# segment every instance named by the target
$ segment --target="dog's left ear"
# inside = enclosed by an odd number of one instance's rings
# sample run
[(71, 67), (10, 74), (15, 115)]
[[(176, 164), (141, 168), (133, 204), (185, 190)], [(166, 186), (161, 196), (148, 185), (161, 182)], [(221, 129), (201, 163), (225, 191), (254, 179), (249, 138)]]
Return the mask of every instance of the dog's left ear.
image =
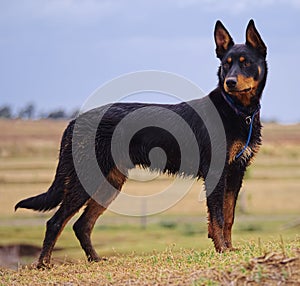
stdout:
[(221, 21), (218, 20), (216, 23), (214, 32), (214, 36), (216, 45), (216, 53), (218, 58), (221, 59), (222, 59), (225, 54), (234, 44), (232, 38), (229, 33), (221, 22)]
[(255, 26), (254, 21), (251, 19), (248, 24), (246, 31), (246, 45), (247, 45), (255, 49), (264, 57), (266, 57), (267, 51), (266, 45), (265, 44), (261, 38), (261, 37)]

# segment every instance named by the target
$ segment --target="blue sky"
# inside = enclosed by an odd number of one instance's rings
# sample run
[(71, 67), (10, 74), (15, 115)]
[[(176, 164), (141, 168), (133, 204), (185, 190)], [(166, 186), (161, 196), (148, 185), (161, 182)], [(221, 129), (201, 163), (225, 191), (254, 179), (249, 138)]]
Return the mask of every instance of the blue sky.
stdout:
[(216, 20), (220, 19), (230, 32), (236, 43), (244, 42), (246, 25), (252, 17), (255, 21), (256, 25), (268, 47), (269, 78), (263, 97), (262, 117), (269, 120), (276, 119), (284, 123), (300, 121), (300, 94), (299, 90), (300, 42), (300, 0), (246, 0), (242, 1), (216, 0), (154, 0), (150, 1), (136, 0), (84, 0), (56, 0), (48, 1), (30, 0), (24, 1), (2, 1), (0, 3), (0, 84), (1, 88), (0, 105), (9, 104), (17, 111), (27, 103), (33, 102), (39, 111), (47, 111), (58, 108), (63, 108), (69, 111), (81, 106), (89, 95), (98, 87), (110, 80), (125, 73), (141, 70), (161, 70), (176, 73), (194, 81), (206, 94), (217, 86), (217, 68), (219, 64), (214, 51), (213, 31)]

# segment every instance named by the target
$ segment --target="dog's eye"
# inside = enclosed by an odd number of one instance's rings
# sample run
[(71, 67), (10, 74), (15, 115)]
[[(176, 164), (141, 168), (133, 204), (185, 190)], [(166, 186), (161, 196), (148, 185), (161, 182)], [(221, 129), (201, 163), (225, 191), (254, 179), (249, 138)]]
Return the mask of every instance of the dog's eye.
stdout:
[(228, 70), (230, 68), (230, 64), (226, 62), (224, 63), (223, 64), (223, 68), (224, 70)]
[(244, 67), (249, 67), (253, 64), (252, 63), (248, 61), (245, 61), (242, 63)]

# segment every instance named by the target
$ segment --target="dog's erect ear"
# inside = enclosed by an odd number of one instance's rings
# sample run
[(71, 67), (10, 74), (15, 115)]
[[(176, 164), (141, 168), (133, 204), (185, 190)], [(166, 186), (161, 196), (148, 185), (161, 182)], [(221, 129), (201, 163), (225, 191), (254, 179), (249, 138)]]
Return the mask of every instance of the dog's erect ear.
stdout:
[(262, 55), (266, 58), (267, 50), (266, 46), (256, 28), (253, 20), (251, 19), (248, 24), (246, 31), (246, 45), (250, 46), (255, 49)]
[(216, 23), (214, 32), (214, 36), (216, 45), (216, 53), (218, 58), (221, 59), (222, 59), (225, 54), (234, 44), (232, 38), (222, 23), (218, 20)]

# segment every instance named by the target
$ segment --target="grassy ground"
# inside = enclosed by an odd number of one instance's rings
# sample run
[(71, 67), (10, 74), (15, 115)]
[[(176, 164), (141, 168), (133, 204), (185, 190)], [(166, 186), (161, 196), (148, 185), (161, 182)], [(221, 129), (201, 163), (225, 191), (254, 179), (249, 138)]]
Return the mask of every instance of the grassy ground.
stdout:
[(64, 261), (56, 261), (52, 270), (40, 271), (30, 267), (20, 268), (17, 272), (10, 270), (0, 270), (0, 284), (5, 285), (122, 285), (280, 285), (300, 285), (300, 263), (299, 240), (285, 242), (271, 241), (255, 245), (251, 243), (243, 243), (240, 250), (228, 253), (218, 254), (211, 248), (202, 251), (185, 248), (180, 248), (174, 244), (162, 251), (153, 250), (152, 253), (138, 254), (133, 252), (126, 256), (116, 253), (107, 260), (99, 263), (89, 264), (82, 260)]
[[(82, 251), (72, 231), (70, 222), (57, 243), (57, 251), (53, 253), (55, 266), (51, 271), (39, 272), (28, 267), (24, 269), (17, 265), (35, 262), (36, 257), (21, 257), (10, 265), (19, 271), (7, 270), (7, 264), (0, 263), (0, 285), (22, 285), (46, 283), (53, 284), (59, 283), (88, 284), (111, 284), (138, 285), (145, 284), (212, 285), (225, 284), (230, 280), (243, 284), (246, 280), (256, 284), (267, 280), (269, 285), (276, 281), (295, 281), (300, 278), (294, 272), (299, 261), (286, 259), (299, 256), (299, 216), (300, 202), (299, 197), (300, 175), (300, 125), (286, 126), (267, 124), (264, 129), (264, 144), (254, 164), (248, 172), (238, 203), (238, 212), (234, 229), (234, 241), (241, 251), (219, 255), (214, 253), (211, 243), (207, 238), (206, 210), (201, 181), (195, 183), (189, 193), (178, 203), (163, 213), (141, 219), (123, 216), (108, 212), (99, 221), (93, 234), (93, 240), (99, 253), (108, 257), (108, 261), (90, 265), (86, 264)], [(40, 247), (43, 238), (45, 221), (50, 217), (51, 213), (42, 214), (24, 210), (14, 213), (13, 207), (18, 200), (47, 190), (55, 173), (60, 137), (67, 123), (58, 121), (0, 121), (0, 255), (2, 246), (24, 243)], [(150, 182), (138, 182), (131, 180), (125, 185), (124, 192), (137, 195), (146, 195), (163, 190), (172, 183), (172, 179), (162, 176)], [(270, 255), (255, 259), (268, 253)]]

